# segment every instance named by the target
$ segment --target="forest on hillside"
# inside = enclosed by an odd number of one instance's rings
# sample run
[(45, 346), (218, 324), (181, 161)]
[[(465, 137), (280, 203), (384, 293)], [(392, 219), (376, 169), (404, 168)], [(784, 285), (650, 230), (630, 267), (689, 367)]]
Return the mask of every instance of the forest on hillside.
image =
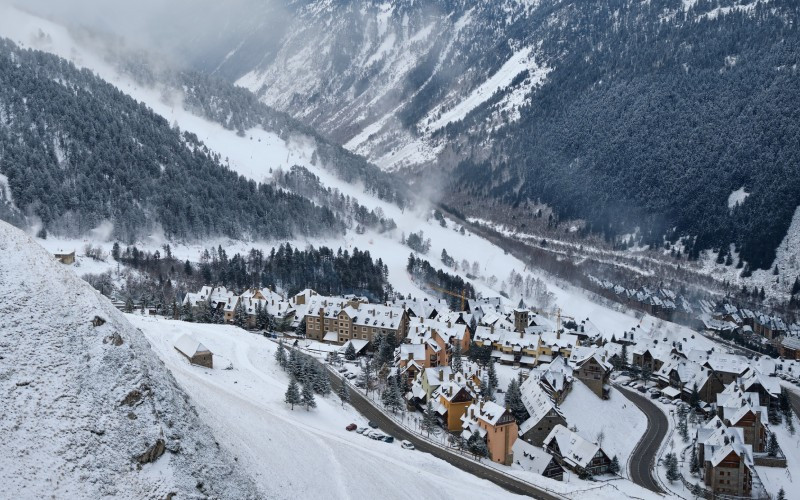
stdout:
[[(658, 246), (682, 238), (692, 258), (705, 248), (719, 249), (733, 243), (752, 268), (768, 268), (800, 202), (800, 81), (798, 71), (800, 4), (786, 0), (754, 3), (752, 9), (733, 8), (734, 2), (701, 0), (685, 11), (677, 1), (631, 2), (604, 0), (597, 2), (581, 2), (536, 10), (521, 38), (541, 41), (539, 58), (555, 62), (546, 82), (520, 111), (521, 120), (492, 133), (493, 147), (485, 153), (476, 147), (455, 170), (454, 190), (498, 200), (520, 207), (527, 200), (544, 202), (553, 207), (560, 219), (584, 219), (588, 229), (610, 239), (641, 229), (642, 243)], [(486, 108), (441, 132), (453, 141), (488, 117)], [(741, 204), (729, 209), (728, 196), (743, 187), (749, 195)], [(562, 23), (547, 23), (556, 8)]]
[(329, 209), (317, 206), (301, 196), (249, 180), (228, 169), (194, 135), (172, 128), (164, 119), (86, 70), (79, 70), (69, 62), (43, 52), (21, 49), (8, 40), (0, 40), (0, 174), (6, 176), (16, 211), (5, 204), (0, 216), (19, 225), (22, 217), (41, 221), (46, 231), (72, 236), (80, 235), (108, 220), (113, 224), (114, 236), (127, 243), (160, 228), (169, 237), (192, 239), (211, 236), (271, 238), (342, 233), (345, 225)]

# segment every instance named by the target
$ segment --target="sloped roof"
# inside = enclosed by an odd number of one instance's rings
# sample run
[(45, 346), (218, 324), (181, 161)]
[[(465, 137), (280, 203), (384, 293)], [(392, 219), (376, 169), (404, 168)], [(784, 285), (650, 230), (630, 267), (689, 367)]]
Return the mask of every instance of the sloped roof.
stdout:
[(521, 397), (522, 401), (526, 408), (530, 417), (523, 425), (523, 426), (530, 421), (532, 426), (537, 423), (550, 411), (555, 410), (561, 416), (561, 412), (541, 387), (538, 381), (533, 377), (529, 377), (520, 386)]
[(550, 433), (544, 441), (544, 445), (547, 446), (554, 440), (558, 446), (564, 461), (571, 465), (585, 468), (594, 457), (597, 452), (601, 450), (600, 446), (585, 439), (578, 434), (559, 424)]
[(210, 350), (203, 345), (203, 344), (184, 334), (175, 341), (174, 347), (187, 356), (192, 357), (198, 354), (210, 353)]

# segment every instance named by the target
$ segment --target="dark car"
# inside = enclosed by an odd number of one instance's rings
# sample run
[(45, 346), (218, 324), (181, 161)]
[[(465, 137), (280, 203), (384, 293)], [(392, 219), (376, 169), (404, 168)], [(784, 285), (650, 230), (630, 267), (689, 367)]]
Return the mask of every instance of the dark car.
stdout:
[(369, 421), (368, 423), (369, 427), (374, 428), (378, 428), (379, 426), (379, 424), (373, 421)]
[(643, 393), (647, 392), (647, 391), (646, 387), (642, 386), (640, 386), (636, 388), (639, 392)]
[(383, 441), (387, 443), (393, 443), (394, 441), (394, 440), (393, 436), (386, 435), (388, 436), (384, 436)]
[(347, 431), (353, 431), (357, 429), (357, 425), (354, 423), (350, 423), (346, 428)]

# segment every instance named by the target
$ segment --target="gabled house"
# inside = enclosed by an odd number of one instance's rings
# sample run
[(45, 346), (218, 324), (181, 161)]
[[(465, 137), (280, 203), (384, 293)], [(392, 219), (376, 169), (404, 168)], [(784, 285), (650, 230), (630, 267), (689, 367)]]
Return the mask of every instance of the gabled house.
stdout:
[(522, 440), (535, 446), (542, 446), (544, 440), (557, 425), (567, 426), (567, 422), (564, 416), (534, 377), (530, 377), (524, 381), (520, 387), (522, 401), (530, 417), (520, 425), (519, 435)]
[(742, 428), (744, 442), (752, 447), (755, 453), (765, 452), (767, 444), (767, 432), (766, 423), (768, 409), (760, 404), (760, 396), (756, 393), (746, 393), (733, 381), (724, 391), (717, 395), (717, 410), (719, 418), (729, 427)]
[(745, 443), (742, 429), (726, 426), (719, 417), (715, 417), (698, 429), (696, 437), (698, 459), (702, 466), (704, 483), (716, 494), (749, 497), (752, 490), (752, 477), (755, 470), (751, 446)]
[(561, 481), (563, 480), (564, 469), (553, 455), (549, 454), (540, 447), (533, 446), (519, 438), (512, 447), (514, 462), (525, 470), (539, 474), (545, 477)]
[(186, 335), (183, 335), (175, 341), (174, 348), (192, 364), (203, 366), (209, 368), (213, 368), (213, 353), (201, 343)]
[(536, 369), (532, 370), (529, 377), (537, 380), (546, 393), (551, 397), (556, 404), (561, 404), (572, 387), (574, 377), (572, 368), (563, 357), (558, 356), (552, 362), (539, 365)]
[(597, 347), (576, 347), (572, 351), (569, 361), (574, 369), (574, 375), (599, 397), (603, 399), (608, 399), (609, 395), (609, 391), (608, 380), (613, 368), (610, 363), (605, 360), (605, 356)]
[(433, 402), (433, 407), (440, 419), (442, 426), (450, 432), (460, 431), (462, 428), (462, 418), (467, 409), (473, 402), (475, 398), (475, 389), (470, 382), (459, 372), (449, 374), (447, 380), (443, 381), (439, 387), (433, 391), (431, 398)]
[(609, 472), (611, 460), (598, 444), (592, 443), (562, 425), (557, 425), (544, 440), (544, 448), (558, 460), (562, 467), (569, 469), (581, 476), (589, 475), (594, 476)]
[(489, 451), (489, 456), (492, 461), (510, 466), (513, 462), (513, 453), (512, 448), (518, 434), (518, 427), (514, 418), (510, 411), (493, 402), (477, 401), (469, 406), (462, 418), (462, 438), (466, 440), (476, 433), (485, 440)]

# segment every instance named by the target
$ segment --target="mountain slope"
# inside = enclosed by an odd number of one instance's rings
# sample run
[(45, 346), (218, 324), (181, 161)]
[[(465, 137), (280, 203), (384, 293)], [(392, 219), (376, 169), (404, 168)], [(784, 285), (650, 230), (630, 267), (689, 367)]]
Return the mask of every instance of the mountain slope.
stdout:
[[(247, 34), (213, 70), (258, 93), (264, 101), (303, 120), (387, 169), (425, 170), (418, 180), (424, 185), (441, 176), (449, 203), (473, 196), (510, 205), (543, 202), (554, 208), (556, 219), (577, 221), (588, 230), (612, 238), (639, 231), (640, 242), (660, 246), (665, 236), (674, 244), (680, 237), (693, 258), (703, 249), (735, 246), (752, 268), (769, 268), (800, 199), (800, 181), (795, 173), (800, 157), (797, 140), (798, 104), (797, 54), (800, 50), (800, 6), (790, 0), (681, 0), (573, 2), (556, 0), (456, 2), (423, 2), (292, 2), (295, 21), (276, 46)], [(728, 197), (742, 188), (750, 195), (735, 207), (728, 207)], [(459, 168), (442, 176), (442, 166)], [(253, 63), (258, 50), (265, 56)]]
[(207, 236), (286, 238), (294, 234), (309, 235), (341, 233), (344, 224), (327, 209), (315, 206), (305, 198), (244, 179), (224, 166), (220, 157), (212, 152), (193, 134), (180, 132), (161, 117), (99, 78), (53, 55), (20, 49), (10, 41), (0, 40), (0, 173), (6, 177), (14, 203), (22, 213), (39, 217), (47, 229), (70, 235), (79, 235), (107, 220), (113, 222), (115, 236), (127, 241), (160, 228), (169, 236), (183, 238)]
[[(5, 451), (0, 458), (0, 478), (7, 493), (17, 498), (57, 497), (62, 498), (163, 498), (174, 492), (180, 498), (196, 495), (229, 498), (255, 498), (258, 494), (253, 482), (236, 470), (231, 456), (217, 446), (209, 429), (200, 421), (188, 398), (153, 352), (145, 339), (109, 302), (20, 231), (0, 221), (0, 286), (4, 291), (0, 301), (0, 315), (3, 319), (0, 331), (0, 391), (3, 395), (0, 422)], [(92, 327), (95, 315), (107, 321), (102, 326)]]

